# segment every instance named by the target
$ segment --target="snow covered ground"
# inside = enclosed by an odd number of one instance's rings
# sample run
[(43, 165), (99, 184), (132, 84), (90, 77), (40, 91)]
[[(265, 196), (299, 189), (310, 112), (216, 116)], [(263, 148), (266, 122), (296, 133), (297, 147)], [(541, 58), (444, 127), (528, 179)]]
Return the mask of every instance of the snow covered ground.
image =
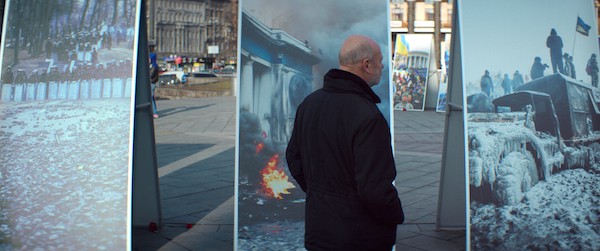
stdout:
[(514, 205), (498, 207), (491, 204), (482, 204), (471, 202), (470, 220), (471, 224), (471, 247), (475, 250), (600, 250), (600, 173), (593, 171), (588, 172), (583, 169), (572, 169), (553, 174), (545, 181), (541, 181), (526, 192), (521, 202)]
[(127, 191), (130, 141), (130, 98), (114, 98), (78, 101), (63, 101), (17, 102), (0, 105), (0, 250), (125, 250), (127, 235)]
[[(594, 143), (589, 146), (571, 147), (565, 146), (565, 151), (561, 153), (555, 137), (529, 129), (535, 127), (527, 116), (511, 119), (508, 115), (480, 114), (469, 118), (469, 183), (471, 188), (470, 221), (470, 241), (473, 250), (600, 250), (600, 169), (597, 156), (598, 143)], [(476, 118), (484, 118), (481, 123)]]
[(251, 226), (244, 226), (239, 230), (238, 249), (243, 250), (259, 251), (266, 250), (278, 251), (280, 250), (301, 251), (305, 251), (304, 244), (304, 221), (280, 221), (282, 222), (261, 223)]

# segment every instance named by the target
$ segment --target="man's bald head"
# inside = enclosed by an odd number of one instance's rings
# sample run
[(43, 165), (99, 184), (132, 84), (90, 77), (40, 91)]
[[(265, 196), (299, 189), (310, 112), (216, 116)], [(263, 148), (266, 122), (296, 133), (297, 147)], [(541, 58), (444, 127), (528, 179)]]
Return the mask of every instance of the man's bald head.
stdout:
[(383, 65), (381, 64), (382, 56), (379, 45), (371, 38), (361, 35), (352, 35), (344, 41), (339, 53), (339, 59), (340, 69), (350, 72), (360, 77), (371, 86), (375, 85), (379, 82)]
[(352, 35), (345, 40), (339, 53), (339, 62), (340, 66), (352, 65), (358, 63), (364, 59), (372, 59), (376, 50), (379, 48), (376, 42), (370, 38), (362, 35)]

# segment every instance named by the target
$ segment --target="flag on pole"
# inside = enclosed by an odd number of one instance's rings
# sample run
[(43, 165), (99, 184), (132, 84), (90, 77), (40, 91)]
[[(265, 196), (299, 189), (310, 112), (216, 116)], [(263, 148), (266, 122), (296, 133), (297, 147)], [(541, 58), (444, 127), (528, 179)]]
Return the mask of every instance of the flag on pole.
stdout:
[[(408, 56), (408, 44), (406, 40), (404, 35), (398, 35), (396, 40), (396, 46), (395, 50), (396, 54), (406, 56)], [(398, 39), (399, 36), (400, 39)]]
[(587, 24), (579, 17), (578, 16), (577, 21), (576, 31), (586, 36), (589, 36), (589, 31), (591, 27), (591, 26)]

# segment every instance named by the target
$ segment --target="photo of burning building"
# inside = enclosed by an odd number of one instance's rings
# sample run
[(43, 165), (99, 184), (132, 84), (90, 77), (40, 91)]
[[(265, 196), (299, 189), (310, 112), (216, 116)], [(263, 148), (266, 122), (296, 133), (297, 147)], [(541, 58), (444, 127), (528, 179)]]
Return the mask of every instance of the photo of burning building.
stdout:
[[(322, 86), (323, 75), (330, 69), (338, 67), (338, 51), (343, 41), (351, 34), (364, 34), (378, 41), (381, 48), (389, 48), (389, 36), (387, 20), (388, 1), (382, 1), (377, 5), (356, 0), (340, 2), (322, 2), (314, 0), (297, 2), (286, 2), (263, 0), (251, 0), (240, 3), (240, 72), (238, 106), (239, 121), (236, 195), (236, 248), (240, 250), (295, 250), (304, 248), (304, 217), (305, 195), (289, 172), (285, 158), (285, 150), (291, 134), (297, 107), (305, 97)], [(383, 102), (378, 106), (389, 122), (391, 117), (389, 74), (384, 73), (380, 84), (373, 88)], [(331, 14), (350, 7), (355, 10), (359, 5), (362, 12), (356, 15), (341, 15), (334, 21), (330, 19)], [(385, 68), (382, 72), (389, 72), (387, 53), (383, 50)]]
[[(470, 248), (477, 250), (600, 250), (600, 229), (597, 224), (600, 214), (600, 102), (596, 95), (600, 90), (591, 83), (592, 77), (586, 73), (586, 66), (592, 55), (598, 55), (597, 24), (592, 1), (583, 0), (570, 2), (556, 1), (488, 1), (484, 4), (479, 1), (466, 0), (458, 2), (460, 30), (462, 72), (466, 112), (465, 117), (468, 138), (466, 143), (468, 162), (467, 174), (468, 180), (469, 232)], [(511, 18), (502, 20), (496, 13), (510, 13)], [(532, 8), (544, 11), (531, 13)]]
[(6, 0), (5, 26), (2, 31), (0, 87), (0, 250), (124, 250), (128, 249), (130, 207), (130, 181), (133, 117), (133, 71), (136, 55), (134, 51), (137, 12), (141, 1), (62, 0), (42, 1)]

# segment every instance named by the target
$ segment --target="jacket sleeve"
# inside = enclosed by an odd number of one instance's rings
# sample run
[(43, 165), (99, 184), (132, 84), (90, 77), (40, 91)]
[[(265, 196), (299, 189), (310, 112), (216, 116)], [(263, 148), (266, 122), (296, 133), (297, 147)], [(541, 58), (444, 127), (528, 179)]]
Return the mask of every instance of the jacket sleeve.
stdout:
[(150, 69), (150, 82), (152, 83), (156, 83), (158, 82), (158, 78), (159, 74), (158, 73), (158, 69), (156, 67), (152, 66)]
[(291, 137), (286, 150), (286, 159), (290, 173), (300, 186), (303, 191), (306, 192), (306, 184), (303, 165), (302, 162), (301, 155), (298, 138), (298, 119), (297, 116), (294, 125)]
[(356, 166), (355, 169), (355, 178), (357, 185), (357, 192), (360, 199), (374, 217), (378, 219), (383, 223), (401, 224), (404, 220), (404, 215), (398, 194), (393, 184), (396, 174), (395, 164), (392, 153), (390, 130), (386, 120), (380, 113), (376, 118), (369, 120), (362, 126), (354, 137), (354, 153)]

